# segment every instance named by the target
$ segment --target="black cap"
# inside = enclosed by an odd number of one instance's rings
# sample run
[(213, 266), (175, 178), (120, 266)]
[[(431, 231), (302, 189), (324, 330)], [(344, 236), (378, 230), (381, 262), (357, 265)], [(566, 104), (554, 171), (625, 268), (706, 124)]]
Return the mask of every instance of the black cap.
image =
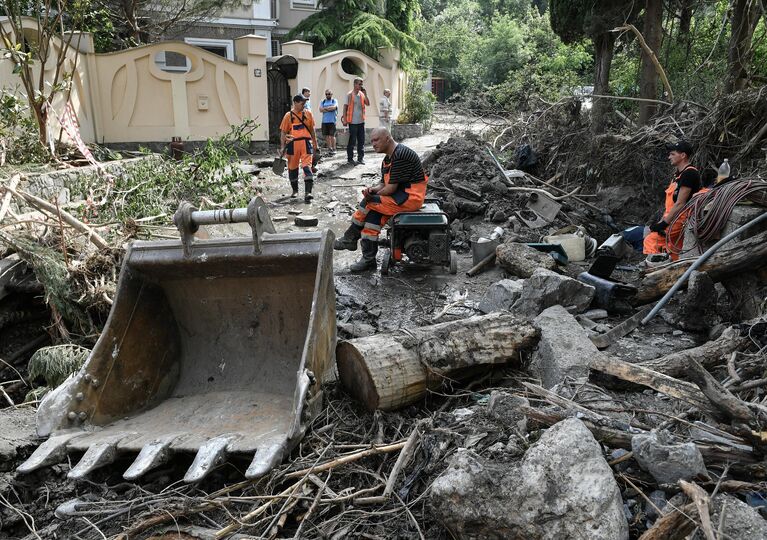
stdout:
[(293, 102), (303, 102), (307, 101), (307, 98), (301, 94), (298, 94), (293, 97)]
[(668, 144), (666, 147), (667, 151), (672, 152), (670, 151), (675, 151), (687, 154), (689, 156), (693, 155), (693, 149), (692, 145), (688, 142), (684, 140), (680, 140), (673, 144)]

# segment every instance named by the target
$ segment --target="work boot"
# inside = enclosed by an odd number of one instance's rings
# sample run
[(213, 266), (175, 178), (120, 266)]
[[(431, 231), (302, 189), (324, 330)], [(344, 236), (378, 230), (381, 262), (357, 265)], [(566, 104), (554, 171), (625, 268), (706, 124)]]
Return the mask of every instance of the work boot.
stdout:
[(334, 250), (344, 250), (357, 251), (357, 243), (361, 235), (361, 227), (353, 224), (345, 231), (343, 236), (335, 240), (334, 245)]
[(292, 191), (291, 196), (291, 198), (297, 198), (298, 194), (298, 181), (295, 181), (291, 180), (290, 183)]
[(376, 256), (378, 248), (377, 242), (366, 239), (361, 240), (362, 256), (358, 261), (350, 265), (350, 272), (355, 273), (360, 273), (369, 270), (375, 270), (377, 267)]
[(310, 203), (313, 198), (312, 191), (313, 185), (313, 181), (311, 180), (305, 180), (305, 203)]

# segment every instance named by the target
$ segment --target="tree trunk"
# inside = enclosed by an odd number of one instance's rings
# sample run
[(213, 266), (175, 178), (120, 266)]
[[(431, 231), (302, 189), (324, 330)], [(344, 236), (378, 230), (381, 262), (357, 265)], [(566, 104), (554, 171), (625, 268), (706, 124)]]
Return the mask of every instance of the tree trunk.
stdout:
[[(609, 95), (609, 79), (611, 64), (614, 52), (615, 35), (611, 32), (606, 32), (597, 35), (593, 39), (595, 54), (595, 75), (594, 94), (599, 95)], [(608, 114), (612, 107), (611, 100), (595, 97), (592, 110), (592, 130), (595, 134), (604, 132)]]
[(518, 360), (520, 351), (535, 346), (540, 333), (531, 324), (508, 313), (494, 313), (486, 315), (398, 332), (382, 334), (340, 342), (336, 351), (339, 377), (346, 390), (370, 410), (380, 409), (391, 410), (410, 404), (424, 397), (428, 390), (438, 388), (445, 382), (463, 378), (475, 372), (475, 366), (505, 363)]
[[(646, 0), (646, 5), (644, 19), (644, 29), (643, 36), (649, 48), (657, 55), (661, 48), (663, 13), (663, 0)], [(651, 58), (643, 49), (641, 62), (640, 91), (640, 97), (647, 99), (657, 99), (657, 88), (658, 74), (655, 66)], [(639, 121), (640, 125), (646, 125), (657, 110), (657, 104), (645, 102), (640, 102)]]
[[(743, 241), (732, 241), (721, 248), (708, 259), (697, 271), (707, 272), (711, 278), (717, 281), (745, 272), (755, 271), (767, 265), (767, 232), (763, 232)], [(695, 260), (685, 260), (645, 275), (639, 285), (638, 293), (635, 300), (639, 304), (643, 304), (663, 296), (684, 273)]]
[[(679, 37), (689, 41), (689, 35), (693, 13), (693, 0), (680, 0), (680, 6), (679, 17), (680, 21), (679, 26)], [(648, 0), (648, 4), (651, 2)]]
[(760, 0), (732, 0), (731, 33), (728, 50), (728, 65), (727, 92), (732, 92), (744, 89), (748, 83), (749, 78), (748, 71), (753, 51), (751, 46), (752, 38), (762, 10)]

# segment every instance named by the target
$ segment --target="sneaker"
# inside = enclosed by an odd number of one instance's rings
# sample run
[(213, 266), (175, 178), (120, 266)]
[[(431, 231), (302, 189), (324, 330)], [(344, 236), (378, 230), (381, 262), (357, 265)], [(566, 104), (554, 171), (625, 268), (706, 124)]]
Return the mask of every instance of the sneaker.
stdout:
[(294, 191), (290, 196), (292, 198), (297, 198), (298, 194), (298, 191)]
[(305, 203), (310, 203), (313, 198), (314, 198), (313, 195), (309, 194), (306, 194), (304, 198)]
[(362, 159), (358, 159), (356, 163), (360, 165), (365, 165), (365, 161)]
[(342, 237), (335, 240), (334, 245), (334, 250), (343, 250), (356, 251), (358, 246), (357, 245), (357, 240), (354, 240), (347, 238)]
[(375, 259), (369, 259), (362, 257), (360, 260), (350, 265), (349, 269), (353, 273), (360, 273), (369, 270), (376, 270), (377, 264)]
[(347, 162), (348, 164), (352, 165), (356, 165), (356, 162), (352, 159), (348, 159)]

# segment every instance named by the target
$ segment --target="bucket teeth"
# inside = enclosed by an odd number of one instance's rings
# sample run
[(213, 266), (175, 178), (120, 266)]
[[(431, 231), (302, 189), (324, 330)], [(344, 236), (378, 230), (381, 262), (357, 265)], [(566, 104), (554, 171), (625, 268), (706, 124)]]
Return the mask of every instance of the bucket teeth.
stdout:
[(123, 478), (130, 481), (136, 480), (148, 471), (165, 463), (170, 459), (170, 445), (177, 436), (172, 435), (155, 440), (149, 443), (144, 446), (135, 460), (123, 475)]
[(284, 442), (263, 447), (258, 449), (252, 461), (245, 474), (246, 479), (253, 479), (261, 477), (275, 467), (281, 459), (285, 446)]
[(81, 431), (76, 431), (55, 436), (48, 439), (41, 444), (26, 461), (17, 468), (18, 472), (24, 474), (46, 466), (58, 463), (64, 460), (67, 454), (67, 443), (76, 437), (86, 434)]
[(236, 439), (238, 435), (226, 434), (211, 439), (202, 445), (198, 451), (193, 462), (184, 477), (184, 481), (188, 483), (196, 482), (201, 480), (215, 467), (224, 461), (228, 444)]
[(117, 457), (117, 444), (129, 435), (129, 433), (117, 433), (89, 446), (87, 450), (76, 466), (66, 475), (71, 479), (79, 479), (83, 478), (95, 469), (108, 465), (114, 462)]

